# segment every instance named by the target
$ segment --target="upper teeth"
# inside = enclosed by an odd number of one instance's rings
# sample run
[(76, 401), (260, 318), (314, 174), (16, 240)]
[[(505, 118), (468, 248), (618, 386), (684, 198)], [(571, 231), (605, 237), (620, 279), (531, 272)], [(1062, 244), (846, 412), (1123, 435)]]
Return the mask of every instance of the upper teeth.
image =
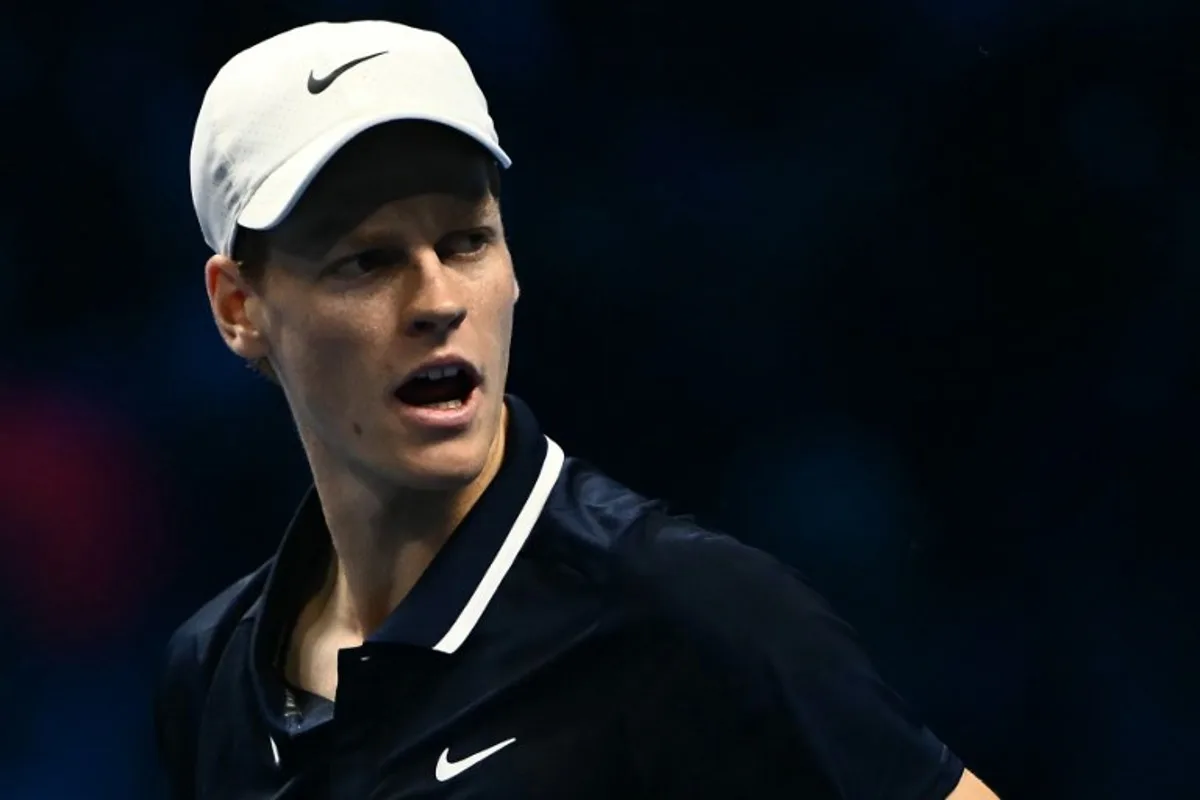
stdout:
[(460, 366), (449, 365), (451, 366), (429, 368), (419, 372), (416, 377), (432, 380), (437, 380), (452, 377), (458, 374), (461, 370)]

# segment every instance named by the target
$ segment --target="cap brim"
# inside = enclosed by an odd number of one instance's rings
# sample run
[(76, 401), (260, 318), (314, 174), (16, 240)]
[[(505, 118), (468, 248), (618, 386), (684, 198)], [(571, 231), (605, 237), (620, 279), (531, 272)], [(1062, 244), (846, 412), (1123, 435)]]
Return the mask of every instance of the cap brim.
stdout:
[(452, 120), (423, 115), (401, 114), (387, 114), (345, 122), (325, 132), (287, 159), (267, 177), (253, 194), (237, 218), (238, 225), (252, 230), (268, 230), (279, 224), (289, 213), (320, 170), (341, 148), (356, 136), (373, 127), (388, 122), (404, 120), (420, 120), (444, 125), (471, 137), (490, 152), (504, 169), (511, 166), (511, 160), (503, 150), (487, 136), (467, 125)]

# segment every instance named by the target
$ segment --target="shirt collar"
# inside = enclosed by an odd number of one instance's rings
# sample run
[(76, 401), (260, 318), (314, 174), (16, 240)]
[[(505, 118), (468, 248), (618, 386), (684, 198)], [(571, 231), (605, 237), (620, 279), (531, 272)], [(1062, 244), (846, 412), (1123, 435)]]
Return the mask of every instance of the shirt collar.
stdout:
[(455, 653), (476, 625), (531, 532), (551, 492), (563, 464), (563, 453), (555, 443), (542, 435), (531, 412), (523, 403), (509, 396), (509, 423), (505, 457), (496, 476), (407, 596), (372, 637), (370, 641), (397, 642), (426, 647), (445, 653)]
[[(560, 447), (542, 434), (532, 413), (524, 403), (509, 394), (505, 457), (495, 477), (407, 596), (370, 638), (372, 642), (401, 643), (454, 654), (473, 630), (529, 536), (557, 480), (565, 458)], [(317, 491), (310, 488), (291, 522), (276, 555), (263, 595), (246, 615), (253, 617), (252, 664), (260, 688), (276, 681), (278, 651), (304, 603), (319, 587), (325, 576), (332, 550)]]

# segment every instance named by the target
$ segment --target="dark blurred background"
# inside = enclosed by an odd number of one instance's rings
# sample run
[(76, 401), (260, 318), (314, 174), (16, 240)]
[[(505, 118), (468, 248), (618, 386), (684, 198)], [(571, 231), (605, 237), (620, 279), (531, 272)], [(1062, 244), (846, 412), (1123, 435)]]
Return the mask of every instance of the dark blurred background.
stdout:
[(166, 636), (200, 603), (268, 557), (306, 484), (306, 466), (281, 395), (227, 353), (213, 329), (200, 276), (206, 253), (190, 204), (186, 163), (192, 125), (207, 83), (224, 60), (263, 37), (318, 18), (385, 17), (440, 30), (458, 42), (474, 65), (515, 166), (505, 181), (505, 211), (522, 286), (511, 388), (530, 402), (555, 440), (625, 481), (798, 566), (861, 632), (885, 676), (1004, 799), (1198, 797), (1197, 559), (1200, 365), (1200, 5), (1193, 0), (871, 0), (795, 5), (520, 0), (96, 3), (7, 4), (0, 28), (0, 335), (0, 703), (0, 798), (161, 798), (150, 737), (149, 690)]

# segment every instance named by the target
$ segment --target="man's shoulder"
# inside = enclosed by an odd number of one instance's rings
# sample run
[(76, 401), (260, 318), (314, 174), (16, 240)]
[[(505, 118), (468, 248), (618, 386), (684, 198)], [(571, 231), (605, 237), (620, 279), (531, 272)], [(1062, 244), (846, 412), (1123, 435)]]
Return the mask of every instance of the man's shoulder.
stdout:
[(589, 462), (576, 458), (567, 458), (546, 506), (546, 513), (556, 521), (559, 527), (568, 529), (578, 537), (610, 549), (632, 529), (638, 527), (648, 514), (665, 506), (662, 502), (647, 497), (614, 479)]
[(167, 642), (163, 671), (164, 683), (192, 682), (203, 679), (214, 667), (231, 635), (248, 611), (260, 598), (270, 567), (269, 562), (258, 569), (233, 583), (203, 605), (174, 631)]
[(587, 576), (593, 586), (608, 584), (615, 561), (620, 558), (625, 542), (638, 536), (648, 516), (664, 505), (659, 501), (650, 499), (613, 479), (589, 462), (576, 458), (567, 458), (543, 509), (534, 535), (523, 549), (523, 556), (530, 560), (567, 566), (576, 573)]
[(238, 625), (260, 596), (270, 567), (269, 563), (237, 581), (206, 603), (177, 628), (168, 640), (162, 667), (154, 693), (154, 717), (158, 749), (172, 787), (173, 797), (192, 797), (197, 740), (202, 713), (214, 673)]
[(794, 627), (806, 619), (825, 619), (830, 613), (827, 604), (792, 567), (732, 536), (703, 525), (691, 517), (673, 513), (664, 502), (645, 497), (583, 461), (569, 459), (547, 509), (559, 534), (552, 539), (569, 542), (573, 555), (562, 555), (580, 567), (585, 561), (597, 566), (606, 583), (615, 584), (622, 602), (644, 621), (664, 623), (679, 633), (691, 632), (710, 637), (750, 636), (774, 624)]
[(792, 568), (766, 552), (746, 544), (731, 535), (709, 528), (690, 518), (654, 511), (647, 516), (637, 536), (631, 537), (622, 550), (621, 569), (631, 596), (636, 597), (644, 610), (682, 635), (716, 645), (755, 645), (775, 631), (784, 629), (794, 632), (808, 624), (838, 624), (825, 600)]

